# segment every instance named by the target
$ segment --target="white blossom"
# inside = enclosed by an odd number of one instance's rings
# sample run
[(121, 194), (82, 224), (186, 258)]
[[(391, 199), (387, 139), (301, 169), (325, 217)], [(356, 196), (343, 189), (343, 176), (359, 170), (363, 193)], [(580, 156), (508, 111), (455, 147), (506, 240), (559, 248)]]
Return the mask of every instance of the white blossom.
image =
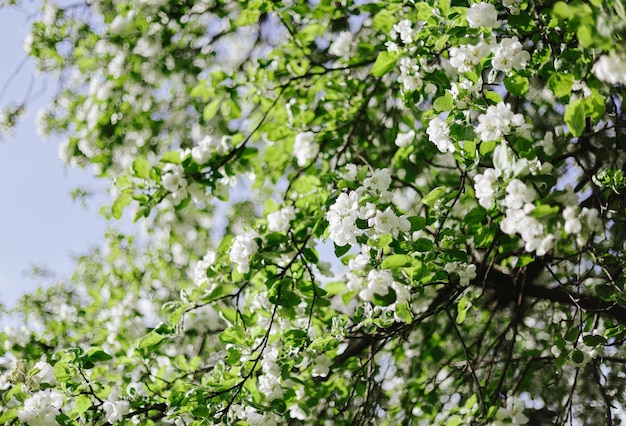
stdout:
[(392, 27), (393, 31), (399, 35), (401, 40), (405, 45), (413, 43), (413, 37), (415, 33), (412, 22), (407, 19), (405, 19), (396, 24)]
[(24, 406), (18, 413), (19, 420), (31, 426), (47, 426), (56, 424), (56, 416), (60, 414), (60, 410), (63, 405), (63, 396), (58, 390), (46, 389), (35, 393), (24, 401)]
[(212, 250), (208, 250), (201, 260), (197, 262), (193, 270), (193, 275), (194, 283), (198, 286), (202, 285), (208, 281), (206, 273), (208, 268), (215, 262), (216, 257), (216, 253)]
[(564, 210), (562, 214), (565, 221), (564, 228), (565, 233), (569, 235), (570, 234), (577, 234), (581, 232), (582, 228), (582, 224), (576, 215), (574, 207), (568, 206)]
[(295, 217), (295, 208), (292, 206), (287, 206), (283, 208), (268, 215), (268, 227), (271, 231), (284, 233), (288, 231), (290, 227), (290, 223)]
[(319, 152), (319, 146), (315, 143), (314, 139), (315, 135), (313, 132), (304, 132), (296, 135), (295, 140), (293, 147), (293, 153), (297, 160), (298, 166), (302, 167), (306, 166), (309, 162), (315, 158)]
[(35, 369), (39, 370), (31, 378), (32, 382), (38, 386), (43, 383), (52, 385), (56, 385), (56, 379), (54, 375), (54, 369), (51, 365), (44, 361), (40, 361), (35, 364)]
[(170, 164), (167, 164), (163, 170), (164, 174), (161, 182), (164, 188), (170, 192), (175, 193), (185, 190), (187, 186), (187, 181), (184, 175), (184, 170), (182, 166)]
[(356, 226), (356, 222), (359, 196), (355, 191), (351, 191), (349, 194), (345, 193), (340, 194), (325, 216), (329, 223), (329, 236), (337, 245), (342, 246), (348, 244), (353, 245), (357, 244), (356, 238), (361, 232)]
[(485, 41), (481, 40), (476, 44), (466, 44), (456, 47), (452, 47), (449, 49), (450, 59), (450, 64), (454, 67), (461, 73), (473, 71), (475, 66), (480, 63), (481, 59), (489, 55), (490, 53), (490, 47)]
[(123, 420), (125, 415), (129, 412), (130, 406), (128, 401), (120, 399), (117, 391), (113, 390), (107, 399), (103, 403), (102, 407), (105, 412), (107, 422), (111, 424), (115, 424)]
[(504, 203), (506, 206), (512, 209), (520, 209), (524, 204), (531, 203), (536, 199), (536, 193), (534, 189), (527, 186), (521, 181), (518, 179), (514, 179), (506, 186), (506, 192), (507, 194)]
[(378, 235), (391, 234), (394, 238), (398, 237), (400, 231), (407, 232), (410, 230), (410, 222), (405, 218), (399, 218), (389, 206), (384, 211), (376, 210), (375, 216), (368, 218), (368, 225), (374, 229)]
[(474, 177), (474, 186), (475, 194), (481, 206), (487, 209), (493, 208), (495, 193), (495, 187), (494, 185), (500, 174), (496, 169), (487, 169), (483, 174), (479, 174)]
[(391, 272), (384, 270), (380, 271), (376, 270), (372, 270), (368, 273), (367, 282), (367, 287), (363, 289), (359, 292), (359, 297), (366, 301), (371, 302), (374, 294), (378, 294), (380, 296), (386, 296), (394, 281)]
[(423, 83), (422, 76), (420, 73), (420, 68), (415, 58), (401, 57), (398, 61), (398, 65), (401, 73), (397, 81), (403, 85), (402, 90), (405, 92), (413, 91), (422, 87)]
[(354, 164), (350, 163), (345, 166), (345, 170), (341, 175), (342, 178), (347, 180), (352, 181), (356, 180), (356, 176), (358, 172), (357, 166)]
[(280, 380), (280, 375), (263, 374), (259, 376), (258, 381), (258, 387), (259, 391), (263, 394), (268, 401), (272, 401), (279, 398), (283, 398), (283, 391)]
[(251, 231), (240, 235), (236, 236), (233, 242), (230, 252), (230, 258), (232, 262), (236, 263), (238, 272), (243, 273), (249, 272), (250, 257), (257, 253), (259, 247), (254, 239), (258, 237), (258, 233)]
[(370, 177), (364, 179), (363, 183), (365, 187), (376, 192), (378, 194), (385, 192), (389, 187), (391, 183), (391, 174), (389, 169), (376, 169)]
[(462, 286), (468, 286), (471, 280), (475, 279), (477, 275), (476, 272), (476, 265), (471, 264), (466, 266), (468, 267), (458, 269), (457, 272), (459, 276), (460, 281), (459, 281)]
[(204, 164), (208, 162), (214, 152), (218, 154), (224, 154), (230, 149), (229, 139), (226, 137), (222, 137), (219, 141), (208, 134), (199, 141), (197, 146), (194, 146), (191, 150), (192, 158), (199, 164)]
[(325, 377), (329, 374), (330, 370), (330, 366), (332, 365), (332, 360), (329, 359), (324, 353), (315, 358), (314, 363), (312, 369), (312, 377)]
[(622, 57), (618, 57), (614, 52), (610, 54), (601, 56), (599, 60), (593, 65), (592, 71), (599, 80), (612, 84), (626, 84), (626, 59)]
[(530, 54), (522, 48), (523, 47), (516, 36), (511, 38), (506, 38), (501, 40), (500, 43), (492, 47), (492, 51), (494, 55), (492, 62), (492, 66), (497, 70), (507, 72), (513, 69), (518, 70), (524, 70), (531, 58)]
[(332, 43), (329, 49), (329, 53), (340, 58), (347, 59), (351, 58), (351, 51), (354, 44), (354, 38), (353, 34), (347, 31), (341, 31), (338, 36)]
[(498, 426), (521, 425), (527, 424), (529, 420), (524, 414), (525, 404), (523, 400), (513, 396), (509, 396), (506, 400), (506, 404), (505, 407), (499, 407), (495, 416), (496, 421), (492, 423), (492, 426)]
[(497, 11), (492, 4), (482, 3), (476, 3), (469, 8), (466, 15), (470, 28), (478, 28), (482, 27), (489, 28), (497, 28), (501, 25), (497, 18)]
[(503, 0), (502, 2), (503, 6), (507, 8), (512, 15), (519, 15), (520, 11), (520, 7), (523, 1), (524, 0)]
[(363, 253), (359, 253), (353, 258), (349, 260), (348, 265), (349, 269), (353, 271), (356, 270), (363, 270), (368, 265), (369, 261), (369, 257)]
[(545, 135), (542, 141), (540, 141), (540, 145), (543, 147), (544, 151), (547, 155), (553, 155), (555, 151), (554, 140), (554, 136), (552, 132), (548, 131)]
[(522, 114), (514, 114), (511, 110), (511, 105), (501, 102), (494, 106), (489, 106), (486, 112), (478, 117), (479, 124), (476, 128), (477, 133), (479, 133), (481, 140), (485, 142), (497, 140), (511, 131), (511, 126), (522, 126), (524, 123), (524, 118)]
[(399, 147), (401, 147), (410, 146), (413, 141), (414, 141), (415, 137), (415, 130), (411, 130), (405, 133), (398, 133), (395, 140), (395, 145)]
[(434, 143), (441, 152), (455, 152), (455, 147), (449, 137), (450, 130), (446, 122), (438, 117), (434, 117), (429, 123), (428, 128), (426, 132), (429, 136), (429, 140)]

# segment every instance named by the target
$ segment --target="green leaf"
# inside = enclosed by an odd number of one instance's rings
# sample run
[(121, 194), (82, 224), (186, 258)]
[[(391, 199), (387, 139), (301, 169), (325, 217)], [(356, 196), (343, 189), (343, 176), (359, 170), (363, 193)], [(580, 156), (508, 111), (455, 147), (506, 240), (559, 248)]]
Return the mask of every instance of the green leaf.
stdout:
[(446, 187), (444, 186), (439, 186), (430, 191), (422, 200), (422, 203), (430, 207), (431, 208), (433, 208), (436, 202), (440, 200), (441, 196), (446, 193)]
[(415, 241), (414, 246), (415, 250), (419, 252), (428, 252), (432, 250), (434, 245), (432, 241), (430, 239), (426, 238), (419, 238)]
[(138, 346), (139, 349), (150, 349), (155, 348), (167, 339), (167, 337), (161, 335), (153, 331), (140, 339)]
[(217, 113), (222, 102), (222, 98), (217, 98), (212, 101), (206, 105), (203, 111), (203, 118), (205, 121), (209, 121), (214, 118)]
[(570, 95), (575, 80), (574, 76), (570, 74), (558, 73), (553, 73), (548, 80), (548, 86), (553, 93), (557, 97), (561, 97)]
[(390, 287), (386, 295), (381, 295), (377, 293), (373, 293), (372, 298), (372, 302), (375, 304), (379, 306), (388, 306), (395, 302), (396, 300), (396, 294)]
[(564, 337), (565, 340), (570, 342), (574, 342), (578, 339), (580, 330), (579, 329), (579, 328), (574, 326), (570, 328), (567, 332)]
[(436, 99), (433, 104), (435, 111), (439, 112), (446, 111), (450, 111), (453, 107), (453, 99), (450, 93), (446, 93), (445, 95)]
[(426, 225), (426, 220), (424, 217), (418, 216), (413, 216), (408, 218), (409, 222), (411, 223), (411, 227), (410, 232), (413, 232), (424, 229)]
[(573, 361), (577, 364), (580, 364), (584, 362), (585, 357), (583, 352), (577, 349), (573, 351), (571, 356)]
[(407, 324), (411, 324), (413, 320), (413, 317), (412, 312), (408, 306), (407, 303), (400, 303), (395, 305), (394, 315), (401, 319), (403, 322)]
[(258, 22), (261, 15), (261, 11), (256, 9), (246, 8), (240, 14), (235, 22), (236, 26), (248, 26)]
[(502, 97), (496, 92), (492, 91), (489, 91), (485, 92), (485, 97), (486, 99), (491, 101), (493, 104), (497, 104), (501, 102), (502, 102)]
[(564, 20), (570, 18), (572, 14), (571, 8), (565, 3), (561, 1), (560, 1), (556, 3), (555, 4), (552, 11), (553, 16), (560, 19)]
[(137, 157), (133, 163), (133, 170), (136, 176), (144, 179), (148, 178), (149, 174), (149, 164), (147, 160), (143, 157)]
[(121, 194), (114, 202), (111, 208), (111, 212), (114, 218), (118, 219), (118, 220), (122, 217), (123, 211), (126, 206), (130, 204), (132, 198), (130, 194)]
[(162, 162), (174, 164), (180, 164), (182, 160), (181, 161), (180, 151), (176, 150), (171, 150), (173, 151), (166, 152), (163, 156), (161, 160)]
[(576, 99), (572, 101), (567, 107), (564, 114), (564, 120), (571, 132), (575, 137), (581, 136), (585, 128), (585, 110), (584, 103), (582, 99)]
[(514, 95), (519, 96), (523, 95), (528, 90), (529, 86), (529, 80), (525, 77), (518, 74), (515, 74), (510, 76), (505, 77), (504, 82), (506, 88), (510, 93)]
[(411, 256), (399, 254), (395, 254), (387, 257), (383, 260), (381, 267), (384, 269), (395, 269), (405, 267), (411, 265), (413, 260)]
[(426, 21), (431, 18), (433, 17), (433, 13), (432, 8), (427, 2), (420, 1), (415, 3), (414, 6), (417, 11), (417, 19), (421, 21)]
[(376, 77), (380, 77), (386, 74), (391, 71), (394, 67), (399, 57), (398, 53), (386, 51), (379, 52), (379, 54), (370, 72), (370, 73)]
[(455, 414), (448, 419), (445, 425), (446, 426), (457, 426), (461, 425), (465, 423), (463, 419), (458, 415)]
[(598, 122), (602, 118), (604, 114), (606, 109), (605, 100), (604, 96), (599, 93), (597, 89), (591, 89), (592, 94), (584, 99), (585, 115), (586, 117), (590, 117), (594, 122)]
[(14, 408), (9, 408), (4, 410), (0, 415), (0, 424), (6, 424), (6, 425), (15, 423), (12, 421), (17, 418), (18, 414), (18, 411), (24, 408), (20, 407), (12, 407)]
[(359, 292), (359, 290), (353, 290), (355, 291), (350, 291), (343, 294), (342, 295), (341, 297), (344, 304), (345, 305), (347, 306), (351, 301)]
[(583, 48), (588, 48), (594, 45), (594, 36), (598, 35), (594, 33), (593, 26), (591, 26), (592, 21), (588, 23), (584, 23), (580, 25), (577, 29), (576, 34), (578, 39), (580, 43)]
[(68, 366), (66, 362), (57, 362), (54, 366), (54, 375), (57, 381), (65, 383), (71, 379), (72, 375)]
[(346, 288), (346, 284), (343, 282), (329, 282), (331, 283), (327, 283), (324, 287), (325, 292), (326, 291), (329, 296), (332, 296), (340, 294), (344, 292)]
[(81, 394), (75, 399), (75, 403), (74, 403), (77, 414), (80, 415), (84, 413), (90, 408), (92, 404), (91, 401), (89, 397), (83, 394)]
[(383, 9), (375, 15), (373, 19), (373, 25), (376, 30), (386, 33), (390, 32), (393, 26), (397, 21), (397, 20), (393, 11), (388, 9)]
[(347, 244), (343, 246), (339, 246), (336, 244), (334, 244), (334, 251), (337, 258), (339, 258), (346, 254), (351, 248), (351, 245)]
[(606, 338), (602, 336), (598, 335), (587, 335), (583, 337), (583, 341), (585, 345), (589, 346), (594, 347), (601, 345), (605, 345), (607, 342)]
[(489, 141), (487, 142), (482, 142), (480, 143), (479, 152), (481, 155), (486, 155), (492, 152), (495, 148), (498, 142), (494, 141)]
[(543, 205), (536, 206), (532, 211), (530, 214), (533, 217), (538, 218), (542, 218), (555, 215), (556, 214), (558, 214), (559, 210), (559, 206), (553, 206), (542, 204)]
[(306, 194), (312, 191), (321, 185), (319, 178), (313, 175), (303, 175), (294, 181), (292, 185), (292, 189), (299, 194)]
[(113, 357), (100, 348), (91, 348), (80, 358), (84, 361), (95, 362), (107, 361), (112, 359)]

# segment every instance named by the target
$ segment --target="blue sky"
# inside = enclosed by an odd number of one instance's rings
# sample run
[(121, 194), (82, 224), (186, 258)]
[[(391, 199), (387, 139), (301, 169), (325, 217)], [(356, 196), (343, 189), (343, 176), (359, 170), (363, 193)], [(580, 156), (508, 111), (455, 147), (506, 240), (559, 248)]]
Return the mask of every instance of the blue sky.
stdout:
[[(106, 222), (98, 215), (98, 206), (94, 205), (86, 209), (71, 199), (70, 193), (73, 188), (80, 186), (103, 188), (102, 183), (95, 181), (87, 171), (71, 168), (65, 169), (57, 154), (58, 141), (44, 141), (37, 133), (35, 124), (36, 112), (47, 104), (55, 89), (53, 81), (48, 83), (45, 95), (28, 105), (28, 114), (18, 127), (13, 137), (6, 137), (0, 141), (0, 303), (11, 306), (20, 294), (34, 290), (40, 282), (24, 275), (32, 264), (40, 264), (45, 266), (59, 277), (68, 276), (72, 270), (72, 254), (81, 254), (102, 240)], [(16, 69), (25, 56), (21, 46), (30, 22), (25, 14), (6, 8), (0, 10), (0, 87), (4, 86), (7, 79)], [(11, 83), (0, 104), (5, 107), (9, 101), (22, 99), (27, 92), (33, 68), (30, 61)], [(33, 2), (25, 2), (31, 10), (36, 10)], [(37, 79), (38, 88), (42, 81)]]

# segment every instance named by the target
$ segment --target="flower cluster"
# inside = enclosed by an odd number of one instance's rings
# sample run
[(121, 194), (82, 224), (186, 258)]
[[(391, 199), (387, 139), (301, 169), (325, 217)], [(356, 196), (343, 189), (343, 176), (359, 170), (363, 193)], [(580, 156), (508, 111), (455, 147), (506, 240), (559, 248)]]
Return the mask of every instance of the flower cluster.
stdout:
[(402, 84), (403, 92), (410, 92), (421, 88), (423, 85), (422, 75), (420, 73), (420, 69), (416, 59), (407, 57), (401, 57), (398, 61), (401, 74), (397, 81)]
[[(388, 191), (391, 181), (391, 176), (388, 169), (379, 169), (363, 180), (363, 186), (355, 190), (341, 193), (330, 207), (326, 215), (329, 225), (329, 238), (339, 246), (350, 245), (356, 245), (358, 236), (367, 234), (374, 239), (390, 233), (396, 239), (400, 232), (408, 232), (410, 224), (406, 216), (398, 216), (390, 206), (383, 210), (379, 209), (377, 205), (370, 201), (361, 203), (360, 199), (366, 195), (377, 197), (379, 203), (384, 205), (390, 201), (392, 193)], [(357, 219), (367, 223), (367, 228), (358, 228)]]
[(501, 25), (497, 18), (497, 11), (492, 4), (484, 3), (474, 3), (467, 11), (466, 15), (468, 22), (470, 28), (497, 28)]
[(507, 206), (506, 216), (500, 224), (500, 228), (505, 234), (512, 235), (518, 233), (522, 238), (525, 244), (525, 250), (528, 252), (536, 251), (537, 255), (543, 255), (552, 248), (554, 237), (552, 234), (546, 234), (544, 225), (536, 218), (531, 215), (535, 207), (532, 203), (537, 195), (533, 189), (528, 187), (519, 180), (515, 179), (510, 181), (506, 188), (506, 197), (503, 204)]
[(446, 122), (439, 117), (435, 117), (430, 121), (426, 132), (429, 136), (429, 140), (434, 143), (437, 147), (442, 153), (455, 151), (455, 147), (451, 140), (449, 136), (450, 129)]
[(250, 269), (250, 257), (257, 253), (259, 247), (255, 240), (260, 235), (255, 231), (250, 231), (241, 235), (238, 235), (234, 238), (230, 252), (230, 257), (231, 261), (237, 264), (237, 271), (240, 273), (248, 273)]
[(167, 164), (163, 169), (164, 174), (162, 178), (162, 184), (164, 188), (170, 192), (171, 198), (174, 205), (177, 205), (187, 198), (188, 194), (187, 187), (188, 189), (188, 183), (186, 178), (184, 175), (184, 170), (182, 166), (171, 164)]
[(524, 401), (514, 396), (507, 397), (505, 406), (498, 408), (495, 417), (496, 420), (492, 423), (492, 426), (524, 425), (528, 423), (529, 421), (528, 417), (523, 413), (526, 407)]
[(226, 154), (230, 148), (231, 149), (230, 139), (228, 136), (224, 136), (218, 140), (209, 135), (207, 135), (198, 142), (198, 144), (191, 149), (191, 155), (195, 162), (199, 164), (206, 164), (214, 154)]
[(411, 130), (405, 133), (398, 133), (395, 140), (395, 145), (399, 147), (403, 147), (408, 146), (414, 141), (415, 137), (415, 130)]
[(460, 285), (464, 286), (468, 286), (471, 281), (476, 278), (476, 265), (472, 264), (468, 265), (462, 262), (451, 262), (446, 264), (444, 270), (450, 274), (456, 273), (459, 277), (459, 281)]
[(284, 208), (269, 214), (267, 218), (268, 220), (268, 227), (271, 231), (284, 233), (288, 231), (290, 227), (290, 223), (295, 217), (295, 208), (292, 206), (286, 206)]
[(281, 385), (281, 373), (279, 365), (277, 363), (278, 351), (276, 348), (272, 348), (264, 352), (261, 362), (261, 368), (263, 373), (258, 378), (258, 385), (259, 389), (268, 401), (271, 401), (283, 397), (283, 391)]
[(103, 403), (103, 408), (108, 423), (114, 424), (124, 419), (124, 416), (129, 412), (130, 406), (129, 402), (125, 400), (119, 398), (119, 393), (115, 388), (109, 396)]
[(215, 261), (216, 257), (216, 253), (212, 250), (208, 250), (201, 260), (197, 262), (194, 268), (193, 273), (193, 278), (196, 285), (200, 287), (208, 282), (207, 275), (207, 270)]
[(330, 54), (346, 60), (350, 58), (351, 52), (353, 48), (354, 42), (354, 37), (352, 33), (348, 31), (341, 31), (338, 36), (332, 43), (329, 48), (329, 52)]
[(522, 48), (523, 47), (516, 36), (515, 37), (502, 39), (498, 45), (492, 47), (492, 51), (494, 55), (492, 62), (492, 66), (497, 70), (507, 72), (511, 71), (512, 69), (519, 70), (525, 69), (531, 58), (530, 54)]
[(19, 420), (26, 423), (31, 426), (48, 426), (56, 423), (56, 416), (60, 414), (60, 410), (63, 406), (64, 401), (62, 395), (59, 391), (51, 389), (45, 389), (32, 394), (29, 398), (24, 401), (23, 407), (18, 413)]
[(479, 133), (481, 140), (485, 142), (498, 140), (505, 135), (509, 134), (512, 125), (516, 127), (521, 127), (524, 123), (524, 118), (522, 114), (514, 114), (511, 110), (511, 105), (500, 102), (497, 105), (488, 107), (486, 113), (482, 114), (478, 117), (479, 124), (476, 128), (476, 132)]
[(562, 215), (564, 220), (563, 230), (568, 235), (575, 235), (576, 239), (576, 243), (580, 246), (584, 246), (589, 240), (590, 236), (594, 233), (599, 232), (602, 228), (602, 223), (599, 217), (599, 210), (592, 208), (583, 207), (579, 215), (576, 214), (576, 209), (570, 205), (564, 208)]
[(348, 193), (341, 193), (335, 202), (330, 208), (326, 216), (329, 223), (329, 236), (337, 245), (342, 246), (347, 244), (356, 245), (357, 243), (356, 237), (361, 234), (361, 230), (357, 229), (356, 223), (358, 208), (358, 203), (359, 195), (355, 190)]
[(598, 79), (605, 82), (613, 84), (621, 84), (626, 85), (626, 59), (613, 53), (614, 54), (605, 55), (601, 56), (594, 66), (592, 70)]
[(480, 63), (481, 59), (488, 56), (491, 52), (489, 44), (482, 40), (475, 44), (465, 44), (458, 46), (454, 46), (449, 49), (450, 59), (450, 64), (454, 67), (461, 73), (473, 71), (475, 66)]
[(296, 135), (293, 147), (293, 154), (296, 158), (298, 166), (303, 167), (316, 157), (319, 152), (319, 145), (314, 142), (315, 134), (312, 132), (304, 132)]

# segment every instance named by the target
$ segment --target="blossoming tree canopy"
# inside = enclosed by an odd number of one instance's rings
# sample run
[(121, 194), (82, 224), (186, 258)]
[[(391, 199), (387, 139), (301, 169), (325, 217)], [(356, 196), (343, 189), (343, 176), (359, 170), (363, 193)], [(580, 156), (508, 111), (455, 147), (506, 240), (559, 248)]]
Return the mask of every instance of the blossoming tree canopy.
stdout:
[[(134, 236), (110, 230), (104, 246), (78, 258), (72, 278), (23, 298), (10, 314), (14, 320), (0, 334), (0, 423), (37, 425), (128, 424), (203, 425), (352, 424), (618, 424), (624, 415), (626, 347), (625, 205), (626, 118), (623, 95), (626, 82), (626, 14), (623, 2), (475, 1), (189, 1), (94, 0), (83, 4), (45, 1), (23, 46), (41, 72), (59, 80), (58, 91), (38, 121), (43, 132), (63, 138), (58, 153), (68, 164), (91, 168), (108, 186), (112, 202), (102, 213), (112, 221), (130, 213), (141, 228)], [(1, 122), (6, 131), (29, 105), (7, 105)]]

